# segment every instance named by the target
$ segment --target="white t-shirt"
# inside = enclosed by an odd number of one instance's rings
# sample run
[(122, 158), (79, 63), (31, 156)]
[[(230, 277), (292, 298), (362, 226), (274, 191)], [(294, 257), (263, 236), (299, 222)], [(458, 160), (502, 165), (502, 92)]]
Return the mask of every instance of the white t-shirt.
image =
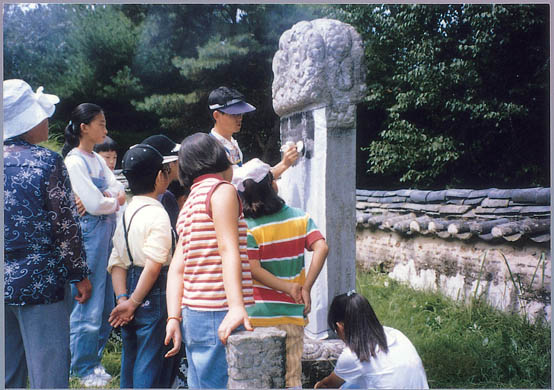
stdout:
[(401, 331), (388, 327), (384, 327), (388, 348), (388, 353), (383, 353), (377, 345), (375, 358), (371, 357), (369, 361), (360, 362), (356, 354), (346, 347), (339, 357), (334, 372), (338, 376), (350, 385), (364, 389), (429, 389), (422, 362), (415, 348), (408, 338)]

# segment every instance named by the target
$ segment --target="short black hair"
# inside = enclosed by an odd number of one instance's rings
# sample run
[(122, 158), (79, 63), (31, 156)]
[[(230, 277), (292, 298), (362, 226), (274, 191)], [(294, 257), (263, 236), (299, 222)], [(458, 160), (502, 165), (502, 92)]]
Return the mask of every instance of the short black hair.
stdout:
[(345, 344), (355, 353), (360, 361), (369, 361), (371, 357), (376, 357), (376, 347), (379, 346), (380, 350), (386, 353), (388, 349), (386, 337), (384, 330), (368, 300), (362, 295), (355, 293), (346, 293), (336, 296), (332, 302), (328, 314), (328, 325), (333, 331), (337, 331), (337, 322), (342, 322), (344, 325)]
[(181, 144), (178, 157), (179, 167), (179, 180), (186, 190), (190, 190), (194, 179), (205, 174), (213, 174), (222, 172), (228, 169), (231, 165), (224, 148), (214, 136), (204, 133), (199, 132), (186, 137)]
[(106, 136), (103, 142), (99, 144), (95, 144), (93, 148), (94, 151), (98, 153), (101, 152), (108, 152), (113, 151), (117, 152), (118, 146), (116, 142), (110, 137)]
[(225, 86), (221, 86), (211, 91), (208, 97), (208, 107), (210, 115), (211, 120), (214, 121), (213, 112), (218, 110), (216, 109), (210, 109), (209, 106), (216, 104), (224, 104), (228, 101), (235, 99), (239, 99), (244, 100), (244, 95), (234, 89)]
[(178, 180), (173, 180), (168, 186), (167, 190), (171, 192), (174, 196), (176, 199), (182, 196), (188, 196), (188, 195), (190, 191), (187, 191), (184, 187)]
[(150, 193), (154, 191), (156, 178), (158, 174), (159, 170), (157, 171), (138, 172), (126, 173), (126, 177), (131, 191), (134, 195), (141, 195)]
[(283, 199), (279, 197), (272, 186), (273, 176), (270, 171), (258, 184), (252, 179), (248, 179), (243, 182), (244, 190), (238, 193), (242, 201), (244, 216), (248, 218), (258, 218), (264, 216), (271, 215), (281, 210), (285, 203)]
[[(224, 105), (229, 101), (235, 99), (243, 100), (245, 99), (244, 95), (235, 89), (224, 86), (221, 86), (211, 91), (208, 97), (208, 107), (215, 104)], [(214, 109), (210, 111), (215, 111)]]

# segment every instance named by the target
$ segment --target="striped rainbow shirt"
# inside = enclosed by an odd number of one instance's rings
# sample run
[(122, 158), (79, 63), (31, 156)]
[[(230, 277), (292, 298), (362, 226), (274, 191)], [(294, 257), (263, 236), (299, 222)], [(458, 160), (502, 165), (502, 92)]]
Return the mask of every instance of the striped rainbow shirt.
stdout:
[[(296, 282), (303, 285), (306, 277), (305, 271), (304, 250), (309, 249), (314, 242), (324, 237), (308, 214), (301, 210), (284, 205), (282, 209), (276, 213), (255, 219), (246, 218), (248, 226), (248, 258), (259, 260), (262, 267), (277, 277), (292, 282)], [(264, 285), (254, 279), (254, 298), (256, 302), (254, 306), (247, 309), (253, 326), (270, 326), (284, 324), (306, 325), (306, 320), (303, 315), (304, 305), (295, 303), (290, 295), (273, 289)]]
[[(184, 282), (182, 305), (198, 311), (216, 311), (227, 310), (227, 301), (223, 281), (222, 260), (218, 250), (216, 235), (209, 205), (211, 196), (218, 185), (225, 183), (230, 184), (216, 175), (209, 174), (201, 176), (194, 180), (190, 193), (179, 215), (177, 223), (177, 233), (183, 238), (184, 270), (183, 278)], [(242, 214), (242, 206), (238, 220), (239, 232), (239, 249), (242, 268), (242, 286), (243, 300), (246, 307), (254, 304), (251, 274), (247, 251), (247, 226)]]

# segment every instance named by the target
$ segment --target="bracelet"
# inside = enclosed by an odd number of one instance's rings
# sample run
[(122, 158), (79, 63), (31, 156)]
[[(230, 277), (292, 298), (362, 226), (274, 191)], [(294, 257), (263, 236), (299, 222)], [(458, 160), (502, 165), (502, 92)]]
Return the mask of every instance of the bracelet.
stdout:
[(129, 295), (126, 293), (122, 294), (116, 296), (116, 300), (117, 302), (120, 298), (124, 297), (129, 298)]
[(129, 298), (135, 303), (135, 304), (140, 305), (143, 303), (141, 302), (140, 302), (133, 298), (133, 297), (132, 293)]
[(166, 321), (166, 323), (170, 321), (168, 320), (174, 319), (179, 321), (177, 322), (182, 322), (182, 317), (169, 316)]

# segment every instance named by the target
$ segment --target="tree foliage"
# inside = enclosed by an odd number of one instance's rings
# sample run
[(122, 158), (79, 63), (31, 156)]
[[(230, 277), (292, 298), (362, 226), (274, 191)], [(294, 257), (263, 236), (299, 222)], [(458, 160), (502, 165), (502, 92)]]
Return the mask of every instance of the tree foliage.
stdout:
[(67, 71), (68, 63), (62, 59), (67, 58), (69, 51), (65, 38), (71, 29), (71, 23), (68, 19), (70, 12), (65, 8), (54, 8), (39, 4), (31, 11), (26, 12), (23, 8), (15, 4), (5, 4), (3, 18), (3, 38), (4, 42), (3, 53), (4, 78), (23, 78), (32, 85), (43, 83), (56, 89), (61, 81), (59, 75)]
[(447, 5), (389, 5), (369, 6), (347, 5), (338, 7), (334, 15), (356, 27), (364, 39), (368, 69), (368, 94), (364, 101), (371, 118), (377, 122), (370, 127), (374, 134), (366, 135), (368, 158), (368, 172), (381, 182), (386, 177), (392, 183), (420, 187), (469, 186), (478, 187), (548, 185), (550, 176), (548, 143), (549, 129), (548, 70), (549, 66), (548, 35), (548, 7), (544, 5), (502, 5), (453, 4)]
[[(267, 162), (275, 163), (279, 157), (279, 135), (278, 118), (273, 110), (271, 101), (272, 57), (277, 48), (280, 35), (298, 21), (305, 19), (312, 19), (322, 12), (318, 7), (293, 5), (279, 5), (217, 4), (208, 6), (184, 6), (168, 5), (155, 11), (160, 16), (163, 10), (163, 19), (171, 21), (175, 27), (190, 26), (183, 35), (200, 37), (191, 45), (176, 47), (170, 60), (173, 69), (178, 71), (179, 88), (168, 88), (166, 93), (156, 93), (134, 103), (138, 110), (154, 113), (160, 118), (160, 123), (166, 132), (183, 136), (198, 131), (208, 131), (213, 125), (207, 106), (207, 97), (210, 91), (222, 85), (235, 88), (245, 94), (249, 102), (255, 105), (257, 110), (245, 118), (241, 132), (236, 136), (247, 159), (256, 156), (263, 157)], [(158, 24), (153, 23), (145, 26), (143, 33), (153, 41), (163, 40), (165, 35), (160, 33)]]
[(377, 188), (466, 186), (471, 187), (549, 185), (548, 6), (506, 4), (394, 5), (204, 4), (38, 4), (31, 8), (9, 3), (4, 8), (4, 78), (23, 78), (35, 88), (41, 85), (62, 98), (51, 123), (51, 132), (60, 134), (74, 106), (85, 101), (97, 103), (105, 108), (111, 135), (121, 146), (121, 151), (150, 134), (163, 133), (179, 141), (193, 132), (210, 130), (212, 123), (207, 106), (207, 95), (214, 88), (225, 85), (242, 91), (257, 110), (244, 118), (242, 131), (236, 136), (247, 159), (257, 156), (273, 164), (279, 159), (279, 119), (273, 110), (271, 97), (272, 59), (282, 33), (298, 22), (328, 15), (351, 24), (360, 32), (365, 45), (368, 91), (358, 117), (358, 142), (365, 150), (358, 160), (358, 185)]

